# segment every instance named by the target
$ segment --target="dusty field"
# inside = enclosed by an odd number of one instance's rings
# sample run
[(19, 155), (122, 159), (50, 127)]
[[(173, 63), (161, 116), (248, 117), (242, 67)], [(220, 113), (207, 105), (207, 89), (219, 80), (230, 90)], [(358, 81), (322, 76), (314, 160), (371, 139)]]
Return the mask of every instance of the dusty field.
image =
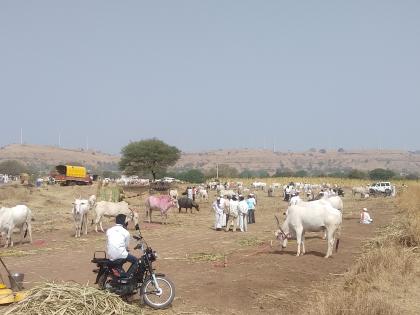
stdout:
[[(307, 299), (314, 290), (320, 289), (326, 280), (338, 277), (350, 267), (360, 252), (362, 242), (373, 235), (376, 227), (389, 222), (396, 210), (393, 199), (375, 198), (364, 200), (353, 199), (348, 193), (344, 199), (344, 219), (339, 252), (329, 259), (323, 259), (327, 246), (318, 233), (308, 234), (306, 240), (307, 255), (295, 258), (296, 243), (292, 240), (286, 250), (281, 251), (277, 242), (271, 249), (270, 241), (276, 228), (274, 214), (281, 215), (286, 206), (277, 193), (276, 197), (268, 198), (264, 192), (258, 192), (258, 207), (256, 213), (256, 224), (250, 225), (248, 233), (213, 231), (213, 214), (210, 201), (201, 203), (200, 212), (191, 214), (171, 209), (168, 226), (160, 225), (161, 217), (156, 215), (152, 224), (142, 223), (141, 228), (144, 237), (159, 254), (159, 259), (155, 266), (158, 271), (165, 273), (176, 284), (176, 298), (171, 308), (160, 312), (146, 309), (146, 313), (161, 314), (229, 314), (296, 314), (305, 306)], [(105, 238), (101, 232), (97, 234), (90, 228), (88, 235), (76, 240), (70, 211), (72, 198), (81, 194), (85, 197), (95, 192), (95, 187), (56, 187), (30, 189), (19, 187), (0, 187), (0, 205), (14, 205), (18, 200), (32, 208), (36, 220), (33, 224), (34, 244), (18, 244), (12, 249), (0, 249), (0, 253), (11, 270), (25, 273), (25, 287), (31, 287), (37, 282), (47, 280), (72, 280), (82, 283), (92, 283), (95, 279), (90, 261), (95, 250), (104, 250)], [(359, 209), (368, 207), (375, 222), (371, 227), (358, 224)], [(133, 204), (141, 205), (142, 201), (138, 197), (130, 200)], [(140, 207), (140, 213), (144, 216), (144, 208)], [(113, 224), (109, 220), (105, 227)]]

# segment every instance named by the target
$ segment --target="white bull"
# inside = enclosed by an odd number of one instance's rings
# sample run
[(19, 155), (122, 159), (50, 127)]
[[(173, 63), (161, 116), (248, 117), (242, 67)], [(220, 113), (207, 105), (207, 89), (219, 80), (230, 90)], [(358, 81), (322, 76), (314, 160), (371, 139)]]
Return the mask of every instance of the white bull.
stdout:
[(87, 235), (87, 220), (88, 213), (91, 207), (90, 206), (90, 198), (89, 200), (81, 199), (76, 199), (73, 203), (73, 207), (72, 212), (74, 220), (75, 226), (75, 238), (80, 237), (81, 232), (84, 224), (85, 229), (85, 233), (83, 234)]
[(202, 200), (206, 200), (207, 202), (208, 198), (208, 193), (206, 189), (202, 188), (200, 188), (197, 193), (198, 195), (201, 199)]
[[(18, 228), (20, 231), (20, 237), (21, 235), (20, 243), (22, 244), (23, 240), (28, 232), (30, 243), (32, 243), (32, 236), (31, 225), (32, 213), (30, 209), (25, 205), (18, 205), (12, 208), (0, 207), (0, 233), (3, 238), (6, 234), (6, 242), (5, 247), (11, 246), (13, 246), (13, 241), (12, 236), (14, 228)], [(26, 231), (23, 230), (26, 223)]]
[(178, 199), (178, 193), (177, 189), (171, 189), (169, 190), (169, 194), (173, 199), (177, 200), (175, 199)]
[(354, 187), (352, 188), (352, 192), (353, 196), (357, 196), (355, 195), (360, 194), (360, 198), (364, 198), (365, 196), (369, 194), (369, 189), (367, 187), (363, 187), (359, 186), (360, 187)]
[[(286, 219), (281, 227), (277, 217), (276, 218), (279, 230), (275, 232), (276, 238), (283, 242), (282, 246), (284, 249), (287, 245), (287, 240), (295, 236), (297, 241), (297, 256), (301, 255), (301, 244), (302, 246), (302, 254), (305, 254), (305, 247), (304, 243), (305, 237), (305, 232), (316, 232), (325, 230), (327, 234), (328, 249), (325, 258), (331, 257), (336, 234), (339, 230), (342, 222), (342, 213), (328, 204), (321, 205), (310, 207), (299, 205), (290, 206), (287, 211), (288, 213)], [(337, 239), (336, 250), (338, 249), (339, 239)]]
[(221, 196), (225, 196), (232, 197), (233, 195), (237, 195), (236, 194), (233, 190), (227, 190), (223, 189), (222, 190), (221, 189), (219, 193)]
[[(119, 214), (125, 214), (127, 217), (127, 221), (129, 220), (133, 221), (137, 228), (138, 225), (138, 213), (130, 209), (128, 203), (124, 201), (118, 202), (119, 203), (104, 201), (100, 201), (96, 203), (94, 210), (95, 212), (95, 221), (94, 219), (95, 227), (95, 231), (98, 232), (97, 228), (99, 223), (102, 232), (104, 232), (102, 225), (102, 217), (115, 217)], [(93, 225), (93, 219), (92, 222)]]

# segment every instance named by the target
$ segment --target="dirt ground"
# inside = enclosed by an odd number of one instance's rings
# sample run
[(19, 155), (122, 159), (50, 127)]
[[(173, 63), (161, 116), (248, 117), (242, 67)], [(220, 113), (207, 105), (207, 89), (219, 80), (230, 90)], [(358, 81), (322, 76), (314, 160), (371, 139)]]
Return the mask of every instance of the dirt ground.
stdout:
[[(155, 265), (157, 271), (164, 273), (176, 284), (176, 297), (171, 308), (163, 311), (155, 311), (145, 308), (145, 313), (162, 314), (292, 314), (297, 314), (306, 304), (313, 290), (323, 290), (323, 283), (339, 276), (349, 268), (361, 252), (362, 242), (373, 236), (376, 228), (389, 222), (397, 210), (391, 198), (371, 198), (363, 201), (352, 197), (347, 188), (344, 200), (344, 217), (338, 252), (328, 259), (324, 258), (327, 246), (326, 242), (320, 238), (320, 233), (308, 233), (306, 239), (306, 255), (296, 258), (296, 242), (292, 240), (283, 252), (275, 240), (272, 248), (269, 242), (274, 239), (273, 233), (276, 228), (274, 214), (281, 216), (287, 205), (281, 198), (279, 190), (275, 192), (275, 197), (270, 198), (262, 191), (257, 192), (258, 202), (256, 213), (256, 224), (249, 225), (249, 232), (226, 232), (213, 230), (214, 218), (211, 206), (215, 193), (211, 192), (209, 201), (200, 202), (200, 212), (186, 213), (171, 208), (167, 225), (162, 225), (160, 215), (154, 213), (154, 224), (140, 223), (143, 236), (160, 257)], [(18, 244), (12, 249), (0, 249), (0, 253), (10, 270), (25, 273), (25, 287), (30, 288), (38, 282), (48, 280), (67, 280), (93, 284), (95, 276), (92, 272), (95, 266), (90, 262), (94, 252), (105, 249), (105, 237), (103, 233), (95, 233), (91, 225), (87, 236), (78, 239), (74, 239), (74, 228), (71, 215), (71, 199), (81, 194), (84, 198), (95, 192), (95, 187), (47, 187), (36, 189), (9, 186), (0, 188), (0, 205), (15, 205), (18, 200), (32, 208), (35, 220), (33, 224), (33, 244)], [(366, 206), (374, 220), (373, 225), (362, 225), (358, 223), (359, 211)], [(143, 198), (133, 198), (130, 202), (138, 206), (142, 219), (144, 215)], [(112, 220), (106, 220), (104, 226), (112, 226)], [(14, 239), (18, 242), (19, 236), (15, 232)], [(131, 224), (130, 232), (135, 233)]]

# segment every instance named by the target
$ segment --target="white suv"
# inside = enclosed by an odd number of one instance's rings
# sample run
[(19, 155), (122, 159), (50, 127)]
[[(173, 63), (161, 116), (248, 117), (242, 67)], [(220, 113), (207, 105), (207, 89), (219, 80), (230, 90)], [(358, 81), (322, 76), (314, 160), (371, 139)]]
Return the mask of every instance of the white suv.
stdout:
[(390, 196), (393, 188), (390, 182), (376, 182), (378, 183), (373, 183), (373, 184), (369, 186), (369, 193), (372, 194), (383, 194), (387, 196)]

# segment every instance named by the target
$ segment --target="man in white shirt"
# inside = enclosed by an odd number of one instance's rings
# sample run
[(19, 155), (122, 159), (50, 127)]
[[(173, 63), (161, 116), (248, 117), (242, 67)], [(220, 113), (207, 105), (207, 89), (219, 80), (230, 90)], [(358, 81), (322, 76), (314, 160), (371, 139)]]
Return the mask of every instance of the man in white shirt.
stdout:
[(128, 253), (128, 250), (130, 238), (130, 234), (126, 228), (126, 215), (122, 214), (118, 214), (116, 217), (116, 225), (108, 229), (106, 233), (107, 239), (107, 252), (108, 258), (112, 261), (119, 259), (125, 259), (131, 263), (130, 269), (138, 264), (138, 260), (135, 256)]
[(217, 200), (213, 202), (212, 206), (215, 212), (215, 222), (214, 229), (218, 231), (220, 231), (222, 227), (223, 211), (221, 200), (221, 198), (217, 196)]
[(360, 223), (365, 224), (371, 224), (373, 221), (370, 216), (368, 212), (367, 208), (363, 208), (362, 212), (361, 210), (360, 219)]
[(247, 222), (248, 210), (248, 206), (246, 201), (242, 195), (240, 195), (239, 198), (238, 208), (239, 218), (239, 224), (241, 232), (247, 232)]

